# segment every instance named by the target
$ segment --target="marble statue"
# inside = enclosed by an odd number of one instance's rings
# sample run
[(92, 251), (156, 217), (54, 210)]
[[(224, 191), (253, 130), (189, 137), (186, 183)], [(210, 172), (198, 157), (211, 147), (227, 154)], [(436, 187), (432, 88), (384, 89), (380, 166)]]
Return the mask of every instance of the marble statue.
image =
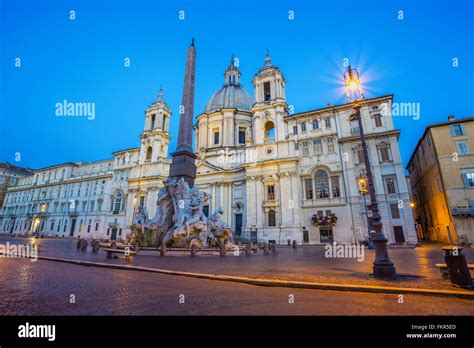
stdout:
[(164, 187), (158, 192), (157, 207), (156, 212), (154, 217), (146, 222), (144, 226), (146, 233), (154, 243), (159, 246), (163, 243), (170, 246), (181, 247), (190, 247), (193, 245), (200, 247), (207, 247), (213, 239), (219, 244), (233, 243), (232, 229), (226, 225), (222, 218), (223, 209), (217, 209), (208, 219), (202, 211), (210, 196), (194, 186), (190, 188), (187, 182), (181, 178), (171, 178), (164, 182)]
[(227, 226), (222, 217), (223, 212), (222, 208), (217, 208), (214, 213), (209, 216), (208, 221), (209, 228), (210, 232), (219, 245), (226, 242), (233, 243), (233, 237), (231, 228)]

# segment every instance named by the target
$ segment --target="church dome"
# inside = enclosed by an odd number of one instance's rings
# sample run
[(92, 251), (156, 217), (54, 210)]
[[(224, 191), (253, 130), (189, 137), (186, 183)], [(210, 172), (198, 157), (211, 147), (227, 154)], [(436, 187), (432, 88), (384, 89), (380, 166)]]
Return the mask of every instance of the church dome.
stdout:
[(233, 108), (241, 110), (249, 111), (252, 105), (252, 98), (248, 92), (244, 89), (240, 83), (240, 72), (234, 63), (234, 59), (232, 56), (231, 65), (226, 70), (224, 74), (225, 79), (224, 86), (211, 97), (207, 104), (205, 111), (207, 113), (215, 111), (224, 108)]

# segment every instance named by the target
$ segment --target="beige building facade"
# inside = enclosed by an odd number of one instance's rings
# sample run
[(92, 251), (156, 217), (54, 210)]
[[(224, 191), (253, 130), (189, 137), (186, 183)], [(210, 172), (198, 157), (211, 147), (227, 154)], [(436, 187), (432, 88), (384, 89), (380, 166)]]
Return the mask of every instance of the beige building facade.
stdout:
[(474, 121), (472, 117), (460, 119), (450, 116), (447, 122), (430, 125), (425, 131), (418, 143), (407, 167), (409, 171), (415, 206), (415, 216), (416, 222), (420, 227), (424, 239), (454, 243), (465, 241), (474, 242), (474, 152)]

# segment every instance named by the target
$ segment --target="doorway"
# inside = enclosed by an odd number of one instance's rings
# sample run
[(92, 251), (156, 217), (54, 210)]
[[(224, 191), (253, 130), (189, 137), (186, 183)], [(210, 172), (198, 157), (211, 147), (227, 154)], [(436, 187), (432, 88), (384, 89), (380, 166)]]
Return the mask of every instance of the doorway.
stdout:
[(111, 229), (111, 240), (116, 240), (117, 234), (117, 227), (116, 229), (115, 227)]
[(395, 239), (395, 243), (404, 243), (405, 241), (404, 235), (403, 232), (403, 227), (401, 226), (393, 226)]
[(74, 217), (71, 222), (70, 236), (72, 237), (74, 236), (74, 232), (75, 228), (76, 220)]
[(236, 236), (241, 236), (242, 228), (242, 214), (235, 214), (235, 232)]
[(320, 227), (320, 242), (323, 243), (333, 243), (333, 232), (332, 227)]

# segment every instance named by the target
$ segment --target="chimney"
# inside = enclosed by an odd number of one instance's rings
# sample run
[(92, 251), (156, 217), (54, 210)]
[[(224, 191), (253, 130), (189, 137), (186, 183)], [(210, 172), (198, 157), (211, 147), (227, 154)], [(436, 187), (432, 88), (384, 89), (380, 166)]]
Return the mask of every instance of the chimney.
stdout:
[(448, 117), (448, 121), (450, 121), (450, 122), (455, 120), (455, 116), (453, 115), (449, 115)]

